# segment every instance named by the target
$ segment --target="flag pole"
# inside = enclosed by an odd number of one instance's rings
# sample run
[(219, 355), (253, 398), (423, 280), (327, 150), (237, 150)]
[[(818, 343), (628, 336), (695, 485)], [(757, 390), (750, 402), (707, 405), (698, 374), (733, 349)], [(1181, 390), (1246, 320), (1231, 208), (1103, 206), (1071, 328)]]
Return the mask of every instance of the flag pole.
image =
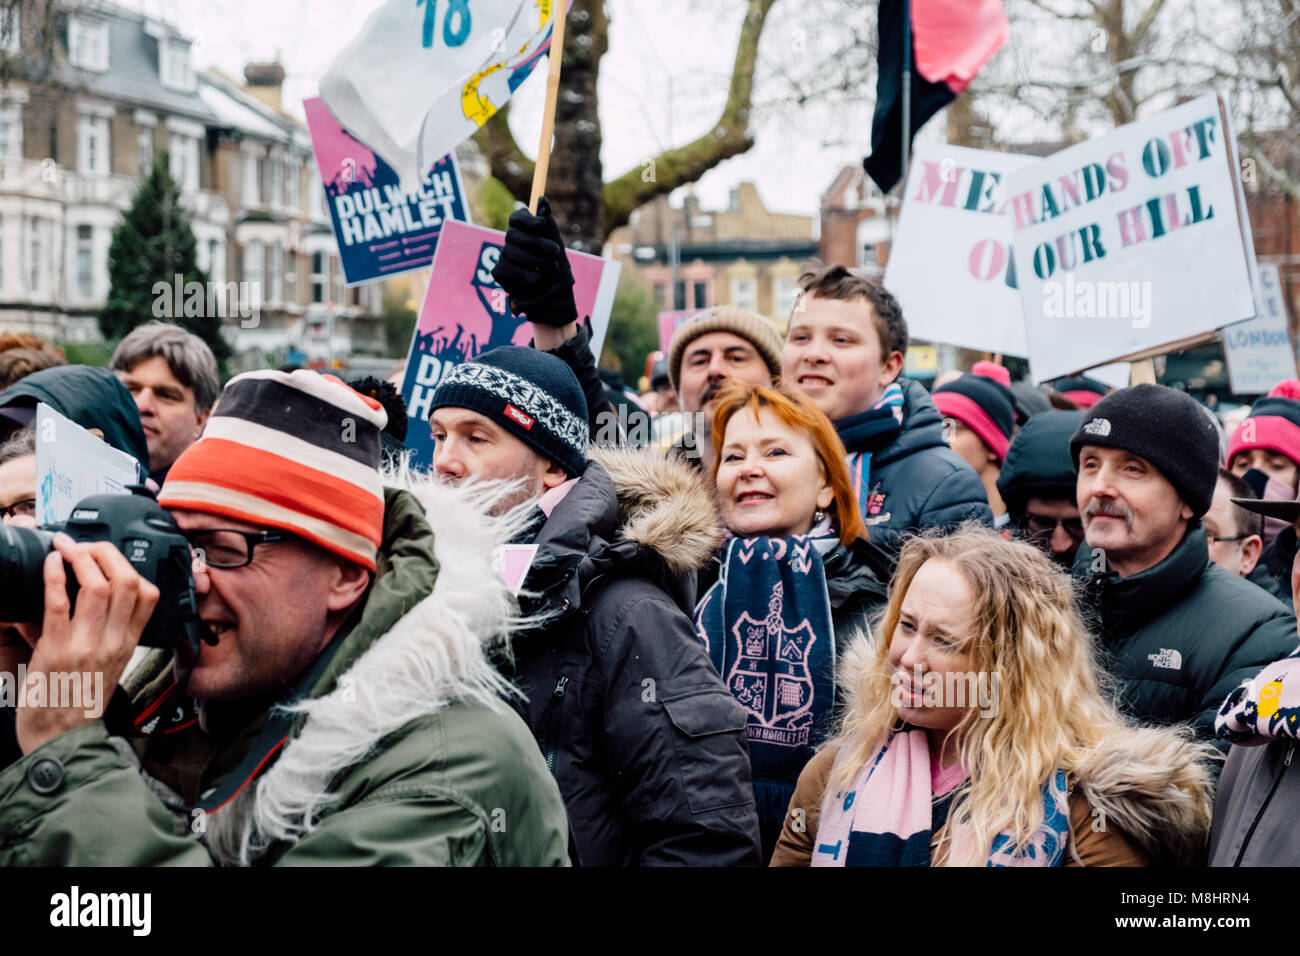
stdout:
[(552, 0), (552, 35), (548, 57), (549, 65), (547, 80), (547, 91), (539, 146), (532, 184), (529, 208), (535, 215), (539, 199), (544, 193), (548, 174), (551, 145), (562, 63), (562, 57), (567, 9), (567, 0)]
[(911, 91), (912, 47), (910, 13), (910, 0), (903, 0), (903, 13), (904, 21), (903, 36), (902, 109), (901, 178), (905, 188), (910, 150)]

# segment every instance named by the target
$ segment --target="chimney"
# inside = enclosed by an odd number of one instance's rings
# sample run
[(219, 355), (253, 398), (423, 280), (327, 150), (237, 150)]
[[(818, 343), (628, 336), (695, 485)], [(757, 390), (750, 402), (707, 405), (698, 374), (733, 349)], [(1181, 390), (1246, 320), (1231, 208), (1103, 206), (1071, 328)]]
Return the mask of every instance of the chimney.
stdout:
[(277, 57), (273, 62), (251, 63), (247, 64), (244, 71), (245, 81), (244, 89), (265, 104), (278, 112), (281, 111), (281, 89), (285, 76), (285, 72)]

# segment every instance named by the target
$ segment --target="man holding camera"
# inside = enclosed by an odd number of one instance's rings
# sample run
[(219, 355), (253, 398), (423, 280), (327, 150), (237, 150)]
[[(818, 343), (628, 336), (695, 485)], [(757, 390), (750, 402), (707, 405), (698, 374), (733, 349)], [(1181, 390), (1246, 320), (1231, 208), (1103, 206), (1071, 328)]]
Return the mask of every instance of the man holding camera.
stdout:
[[(154, 653), (113, 693), (157, 603), (182, 599), (142, 578), (113, 544), (57, 537), (44, 565), (44, 621), (23, 631), (32, 647), (25, 674), (52, 687), (59, 673), (99, 673), (112, 699), (102, 721), (56, 701), (12, 710), (22, 757), (0, 772), (0, 865), (332, 864), (564, 865), (567, 829), (561, 797), (526, 726), (497, 696), (508, 689), (484, 654), (484, 643), (503, 635), (511, 612), (508, 593), (491, 569), (492, 549), (512, 530), (482, 519), (482, 506), (463, 491), (426, 483), (410, 492), (383, 488), (376, 468), (385, 416), (380, 406), (327, 375), (262, 371), (232, 379), (201, 438), (178, 458), (159, 497), (194, 550), (193, 590), (208, 639), (194, 654), (186, 645)], [(65, 561), (80, 585), (73, 612), (66, 593)], [(12, 673), (20, 662), (12, 652), (0, 667)]]

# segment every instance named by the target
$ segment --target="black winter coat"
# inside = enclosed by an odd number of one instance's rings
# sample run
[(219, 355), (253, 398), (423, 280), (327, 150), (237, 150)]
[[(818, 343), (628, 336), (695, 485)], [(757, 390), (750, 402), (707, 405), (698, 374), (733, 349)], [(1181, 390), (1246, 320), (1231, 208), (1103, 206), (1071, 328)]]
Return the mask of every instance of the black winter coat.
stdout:
[(1095, 551), (1085, 543), (1079, 547), (1072, 575), (1081, 589), (1085, 616), (1102, 643), (1103, 661), (1122, 686), (1122, 704), (1137, 719), (1164, 724), (1185, 721), (1226, 752), (1228, 742), (1214, 738), (1214, 716), (1229, 693), (1267, 664), (1288, 655), (1297, 647), (1296, 620), (1284, 606), (1257, 587), (1210, 562), (1204, 530), (1195, 520), (1174, 550), (1156, 566), (1122, 579), (1113, 570), (1092, 571)]
[[(983, 484), (971, 465), (950, 449), (943, 437), (943, 418), (925, 388), (918, 382), (899, 378), (904, 396), (902, 428), (889, 444), (872, 453), (869, 483), (873, 499), (865, 518), (871, 542), (896, 556), (905, 533), (956, 524), (974, 518), (991, 527), (993, 516)], [(863, 450), (846, 443), (850, 452)]]
[(556, 506), (535, 539), (539, 549), (523, 589), (539, 595), (523, 607), (526, 612), (552, 615), (545, 625), (515, 636), (513, 679), (528, 700), (516, 706), (536, 736), (566, 804), (577, 862), (585, 866), (664, 865), (759, 865), (758, 818), (752, 790), (744, 710), (732, 698), (713, 667), (688, 615), (694, 606), (694, 568), (708, 559), (720, 539), (711, 496), (697, 474), (657, 452), (601, 449), (600, 464), (590, 461), (579, 481)]
[(1297, 549), (1297, 534), (1292, 526), (1283, 529), (1265, 551), (1247, 579), (1256, 584), (1275, 597), (1289, 608), (1292, 608), (1291, 572)]

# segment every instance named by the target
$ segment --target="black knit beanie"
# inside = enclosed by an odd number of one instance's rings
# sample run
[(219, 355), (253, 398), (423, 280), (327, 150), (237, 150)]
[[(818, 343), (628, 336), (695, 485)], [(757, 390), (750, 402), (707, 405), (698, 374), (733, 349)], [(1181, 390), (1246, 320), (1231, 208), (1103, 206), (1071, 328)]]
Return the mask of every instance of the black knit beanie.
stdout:
[(560, 358), (536, 349), (514, 346), (501, 346), (453, 368), (435, 389), (430, 411), (443, 407), (463, 408), (480, 413), (565, 470), (571, 478), (580, 475), (584, 469), (589, 435), (587, 402), (575, 375)]
[(1122, 449), (1143, 458), (1155, 466), (1175, 488), (1197, 517), (1203, 516), (1211, 507), (1219, 466), (1219, 442), (1214, 426), (1196, 401), (1185, 393), (1163, 385), (1140, 384), (1118, 390), (1106, 396), (1089, 409), (1070, 443), (1071, 458), (1077, 470), (1082, 445), (1091, 445)]

